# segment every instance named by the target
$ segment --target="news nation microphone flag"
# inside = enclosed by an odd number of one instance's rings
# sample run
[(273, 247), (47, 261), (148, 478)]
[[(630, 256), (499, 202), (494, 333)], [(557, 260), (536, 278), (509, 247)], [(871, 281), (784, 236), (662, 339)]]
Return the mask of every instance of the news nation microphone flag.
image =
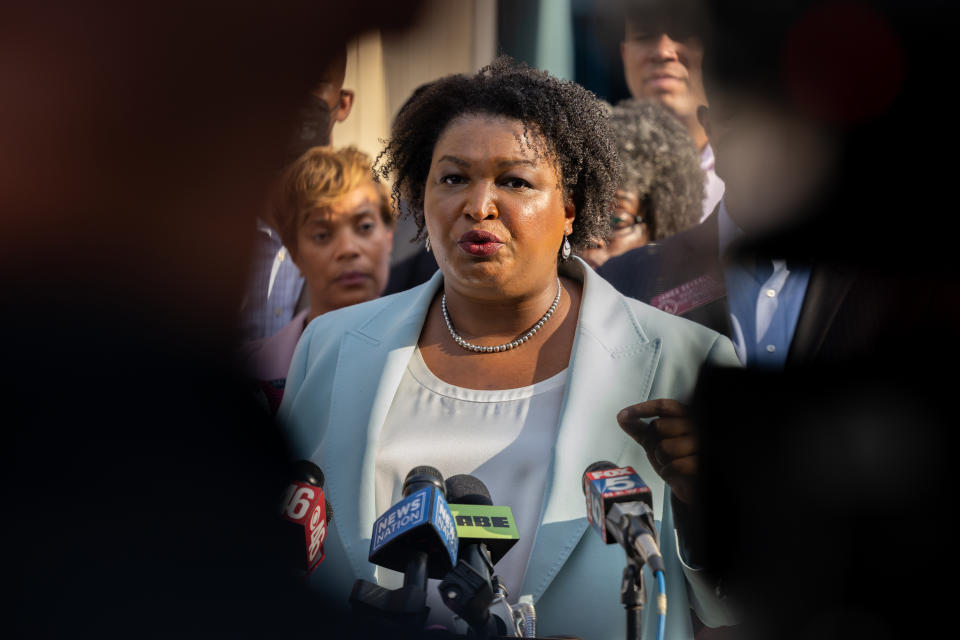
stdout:
[(327, 513), (324, 493), (321, 486), (302, 481), (294, 481), (289, 485), (281, 506), (281, 515), (284, 519), (303, 527), (306, 553), (305, 574), (309, 575), (324, 558), (323, 545), (326, 534)]
[(412, 493), (394, 505), (375, 521), (369, 554), (369, 559), (372, 563), (401, 572), (407, 569), (411, 550), (429, 550), (428, 577), (440, 579), (457, 563), (458, 535), (450, 509), (441, 491), (436, 487), (426, 487)]
[(587, 507), (588, 520), (600, 534), (605, 543), (610, 544), (617, 542), (616, 538), (607, 530), (606, 515), (614, 504), (620, 502), (642, 502), (652, 509), (652, 495), (650, 489), (632, 467), (624, 467), (587, 471), (583, 478)]

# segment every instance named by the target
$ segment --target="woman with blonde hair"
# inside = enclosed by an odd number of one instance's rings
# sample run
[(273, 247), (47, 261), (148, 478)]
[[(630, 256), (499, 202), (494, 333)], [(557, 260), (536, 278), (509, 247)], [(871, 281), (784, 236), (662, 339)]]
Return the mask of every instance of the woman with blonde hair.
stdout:
[(248, 343), (240, 352), (246, 371), (256, 380), (273, 412), (279, 405), (288, 368), (299, 337), (311, 320), (329, 311), (379, 297), (387, 284), (395, 218), (388, 192), (373, 177), (370, 158), (353, 146), (337, 150), (326, 147), (315, 147), (308, 150), (287, 169), (282, 177), (274, 208), (274, 219), (289, 257), (297, 266), (306, 280), (309, 305), (273, 336)]

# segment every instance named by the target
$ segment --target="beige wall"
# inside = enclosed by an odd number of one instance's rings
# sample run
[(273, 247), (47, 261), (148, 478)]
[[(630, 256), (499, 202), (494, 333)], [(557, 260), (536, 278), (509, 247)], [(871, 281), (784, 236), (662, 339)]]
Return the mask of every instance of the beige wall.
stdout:
[(390, 120), (416, 87), (451, 73), (469, 73), (492, 61), (495, 50), (496, 0), (429, 0), (423, 10), (419, 22), (406, 32), (383, 37), (378, 31), (367, 34), (349, 44), (345, 87), (356, 91), (356, 98), (352, 113), (345, 121), (336, 125), (333, 132), (333, 142), (336, 147), (354, 144), (375, 158), (382, 147), (380, 140), (388, 137)]
[[(345, 121), (337, 124), (333, 131), (333, 144), (337, 147), (353, 144), (375, 159), (389, 134), (390, 121), (417, 86), (449, 74), (473, 72), (492, 61), (496, 48), (496, 0), (429, 0), (423, 10), (419, 22), (405, 32), (384, 37), (378, 32), (367, 33), (349, 45), (344, 87), (355, 90), (356, 96), (353, 111)], [(416, 251), (418, 247), (410, 241), (415, 235), (415, 226), (411, 219), (401, 219), (395, 232), (392, 261), (396, 262)]]

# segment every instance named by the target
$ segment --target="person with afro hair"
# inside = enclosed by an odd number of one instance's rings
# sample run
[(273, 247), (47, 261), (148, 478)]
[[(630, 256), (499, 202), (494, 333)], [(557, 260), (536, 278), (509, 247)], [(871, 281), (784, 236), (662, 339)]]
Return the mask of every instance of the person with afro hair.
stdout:
[(704, 177), (693, 141), (684, 126), (661, 103), (645, 100), (625, 100), (611, 109), (611, 123), (614, 139), (623, 167), (623, 177), (606, 236), (595, 247), (584, 250), (580, 255), (596, 269), (610, 258), (653, 241), (658, 241), (697, 224), (700, 220), (704, 190)]
[[(620, 164), (604, 104), (584, 88), (502, 57), (476, 74), (447, 76), (425, 87), (401, 108), (377, 165), (381, 178), (392, 178), (398, 208), (413, 216), (439, 267), (428, 281), (409, 290), (321, 315), (306, 328), (293, 357), (279, 414), (298, 455), (322, 467), (336, 518), (329, 523), (324, 561), (310, 578), (330, 602), (346, 603), (357, 578), (422, 596), (405, 603), (428, 616), (425, 622), (462, 633), (469, 631), (442, 601), (435, 582), (401, 577), (402, 566), (378, 567), (368, 559), (389, 526), (390, 508), (403, 498), (404, 478), (417, 465), (431, 466), (443, 478), (469, 473), (484, 484), (495, 503), (511, 507), (520, 538), (495, 565), (511, 603), (528, 594), (536, 603), (537, 635), (573, 635), (586, 638), (621, 638), (624, 630), (620, 588), (625, 557), (588, 530), (581, 477), (586, 467), (602, 459), (633, 467), (650, 484), (668, 584), (667, 639), (690, 638), (690, 606), (709, 620), (726, 620), (725, 605), (716, 598), (716, 586), (680, 554), (688, 537), (682, 520), (691, 507), (696, 451), (686, 407), (702, 364), (737, 365), (732, 344), (719, 334), (621, 295), (572, 252), (609, 228), (608, 214), (620, 181)], [(654, 417), (648, 433), (620, 427), (621, 418)], [(647, 615), (644, 635), (653, 639), (657, 615)], [(660, 445), (678, 459), (667, 465)], [(375, 625), (376, 616), (364, 616), (357, 623)]]

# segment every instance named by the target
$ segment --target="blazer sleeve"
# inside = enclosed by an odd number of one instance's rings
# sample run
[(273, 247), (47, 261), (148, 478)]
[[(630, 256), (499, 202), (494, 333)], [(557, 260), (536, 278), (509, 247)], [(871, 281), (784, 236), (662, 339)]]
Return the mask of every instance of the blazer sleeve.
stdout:
[(322, 436), (323, 412), (330, 394), (327, 377), (329, 366), (329, 343), (322, 338), (331, 334), (331, 323), (321, 316), (307, 326), (296, 346), (287, 375), (282, 401), (278, 410), (277, 419), (288, 437), (290, 447), (295, 456), (302, 458), (310, 457), (314, 452), (318, 440)]
[[(704, 624), (710, 627), (730, 626), (738, 623), (738, 616), (726, 600), (725, 595), (717, 582), (702, 569), (689, 560), (681, 529), (677, 528), (674, 522), (671, 497), (665, 496), (664, 505), (665, 513), (669, 509), (669, 527), (663, 527), (669, 537), (661, 541), (664, 547), (663, 551), (675, 554), (688, 586), (688, 598), (690, 605)], [(704, 366), (735, 367), (741, 366), (732, 343), (724, 336), (718, 335), (708, 351)]]

